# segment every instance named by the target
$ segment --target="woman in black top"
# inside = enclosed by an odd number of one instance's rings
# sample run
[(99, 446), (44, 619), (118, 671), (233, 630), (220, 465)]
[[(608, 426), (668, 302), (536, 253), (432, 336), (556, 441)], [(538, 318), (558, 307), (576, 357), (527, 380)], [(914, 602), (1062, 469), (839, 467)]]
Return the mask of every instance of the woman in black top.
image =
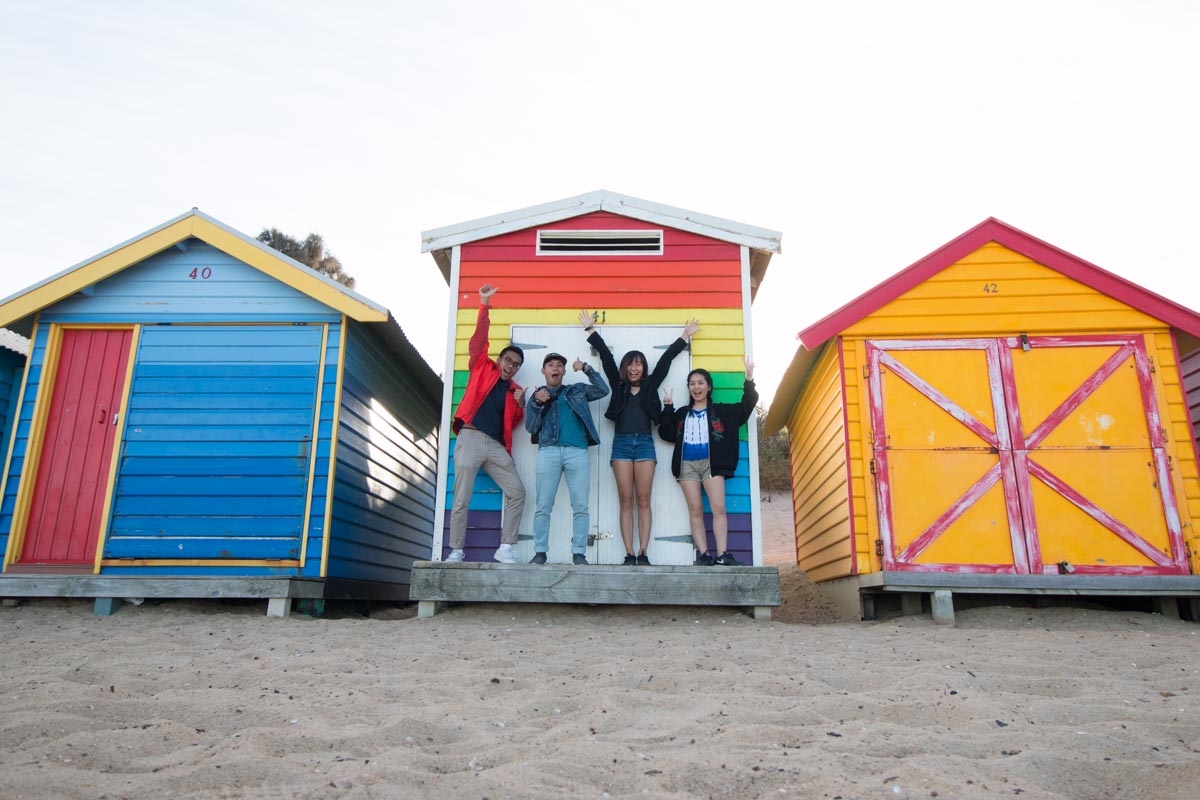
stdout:
[[(672, 470), (685, 496), (694, 545), (698, 552), (696, 565), (740, 566), (740, 562), (728, 551), (728, 524), (725, 496), (725, 480), (734, 476), (739, 462), (739, 429), (752, 418), (758, 398), (753, 378), (754, 365), (747, 356), (745, 363), (745, 380), (740, 403), (712, 403), (713, 382), (711, 375), (706, 369), (693, 369), (688, 377), (689, 404), (678, 409), (674, 406), (670, 389), (664, 393), (664, 406), (659, 426), (659, 434), (664, 440), (674, 443)], [(712, 527), (718, 555), (714, 558), (709, 552), (703, 517), (702, 490), (708, 496), (712, 517)]]
[[(588, 336), (588, 341), (598, 353), (612, 392), (605, 416), (616, 424), (610, 463), (616, 479), (620, 509), (620, 531), (626, 553), (624, 565), (650, 565), (646, 549), (651, 538), (652, 518), (650, 499), (656, 463), (652, 428), (658, 424), (661, 407), (658, 392), (674, 358), (687, 347), (687, 340), (701, 328), (697, 319), (692, 319), (684, 327), (683, 334), (670, 345), (649, 374), (645, 354), (636, 350), (626, 352), (618, 366), (588, 312), (581, 310), (579, 320)], [(638, 512), (639, 546), (635, 549), (633, 538), (633, 511), (635, 494)]]

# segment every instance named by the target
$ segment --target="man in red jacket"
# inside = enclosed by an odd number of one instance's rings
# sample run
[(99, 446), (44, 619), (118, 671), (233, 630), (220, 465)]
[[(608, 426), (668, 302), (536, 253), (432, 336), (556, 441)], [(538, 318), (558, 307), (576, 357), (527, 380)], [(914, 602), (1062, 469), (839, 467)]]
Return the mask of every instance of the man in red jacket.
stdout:
[(480, 305), (475, 332), (469, 341), (469, 376), (465, 393), (454, 414), (451, 428), (458, 434), (454, 452), (454, 474), (453, 502), (450, 518), (450, 552), (446, 562), (463, 562), (468, 510), (477, 471), (482, 468), (504, 492), (501, 544), (492, 557), (500, 563), (517, 563), (512, 547), (516, 543), (525, 499), (525, 492), (511, 454), (513, 428), (523, 420), (524, 390), (513, 379), (523, 363), (523, 351), (515, 345), (504, 346), (495, 362), (489, 358), (489, 301), (498, 289), (488, 283), (479, 288)]

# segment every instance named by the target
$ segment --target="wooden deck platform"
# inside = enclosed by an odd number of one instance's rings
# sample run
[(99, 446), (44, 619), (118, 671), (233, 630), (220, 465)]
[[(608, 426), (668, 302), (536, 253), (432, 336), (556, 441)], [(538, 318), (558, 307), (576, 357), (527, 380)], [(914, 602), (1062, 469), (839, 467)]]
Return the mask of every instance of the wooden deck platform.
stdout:
[(730, 567), (521, 564), (478, 563), (473, 562), (453, 563), (428, 561), (413, 564), (410, 598), (419, 602), (418, 615), (426, 618), (436, 613), (438, 603), (453, 602), (581, 603), (588, 604), (712, 606), (749, 607), (756, 619), (770, 619), (770, 608), (779, 606), (781, 593), (778, 569), (774, 567)]
[(264, 599), (268, 601), (267, 614), (271, 616), (289, 616), (293, 599), (327, 599), (360, 598), (404, 600), (407, 587), (402, 585), (266, 576), (234, 578), (228, 577), (109, 576), (92, 574), (8, 574), (0, 576), (0, 598), (40, 598), (49, 597), (96, 598), (94, 609), (97, 616), (106, 616), (115, 612), (124, 598)]
[(933, 619), (940, 624), (954, 625), (953, 594), (1044, 595), (1109, 597), (1145, 597), (1153, 599), (1156, 612), (1175, 618), (1180, 618), (1179, 602), (1187, 602), (1192, 621), (1200, 621), (1200, 576), (1141, 576), (993, 574), (886, 571), (826, 582), (820, 585), (849, 610), (857, 610), (863, 619), (873, 619), (875, 598), (883, 594), (900, 594), (904, 613), (922, 613), (922, 595), (929, 594)]

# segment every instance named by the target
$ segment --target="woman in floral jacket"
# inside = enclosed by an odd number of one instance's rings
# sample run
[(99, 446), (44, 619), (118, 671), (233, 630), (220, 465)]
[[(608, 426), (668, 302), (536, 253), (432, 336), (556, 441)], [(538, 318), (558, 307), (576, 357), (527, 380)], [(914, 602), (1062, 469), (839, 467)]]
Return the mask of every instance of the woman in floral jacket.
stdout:
[[(658, 432), (665, 441), (674, 443), (672, 470), (685, 496), (693, 541), (698, 552), (697, 565), (737, 566), (741, 565), (728, 550), (728, 526), (725, 498), (725, 479), (734, 475), (739, 459), (739, 429), (752, 417), (758, 398), (753, 379), (753, 363), (747, 358), (742, 400), (737, 404), (711, 402), (713, 383), (710, 372), (703, 369), (692, 370), (688, 377), (689, 405), (675, 410), (670, 389), (664, 393), (664, 406)], [(717, 556), (709, 554), (703, 517), (702, 490), (709, 498)]]

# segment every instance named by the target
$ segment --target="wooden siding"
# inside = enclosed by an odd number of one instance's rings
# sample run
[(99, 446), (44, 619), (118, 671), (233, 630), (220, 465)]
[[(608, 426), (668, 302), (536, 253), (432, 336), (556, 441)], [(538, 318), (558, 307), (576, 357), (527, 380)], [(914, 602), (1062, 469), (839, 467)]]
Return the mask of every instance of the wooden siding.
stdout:
[(340, 318), (328, 306), (221, 251), (193, 237), (180, 244), (187, 248), (172, 247), (91, 286), (84, 293), (66, 298), (45, 311), (40, 319), (45, 322), (100, 323), (159, 322), (265, 322), (334, 321)]
[(790, 460), (792, 475), (794, 519), (797, 562), (813, 580), (827, 580), (852, 575), (850, 496), (847, 475), (847, 456), (839, 359), (836, 347), (827, 347), (817, 363), (788, 423)]
[(993, 242), (978, 249), (843, 331), (845, 337), (1003, 335), (1143, 330), (1163, 327), (1162, 323), (1123, 303)]
[[(322, 326), (156, 326), (143, 329), (134, 375), (110, 528), (103, 550), (105, 559), (183, 558), (299, 560), (306, 507)], [(328, 429), (319, 438), (329, 442)]]
[(339, 423), (331, 528), (326, 577), (408, 584), (412, 562), (431, 558), (436, 499), (437, 452), (439, 400), (426, 395), (396, 367), (395, 361), (375, 336), (356, 323), (349, 323)]
[(12, 436), (8, 469), (5, 477), (3, 497), (0, 501), (0, 548), (6, 555), (6, 566), (16, 555), (9, 552), (17, 498), (29, 444), (36, 401), (45, 363), (50, 334), (50, 325), (36, 325), (31, 338), (29, 361), (26, 371), (24, 388), (18, 391), (18, 406), (13, 412)]
[[(662, 324), (678, 323), (681, 329), (689, 318), (700, 319), (702, 329), (691, 341), (692, 363), (716, 373), (739, 373), (744, 371), (745, 340), (742, 309), (708, 309), (693, 307), (676, 308), (638, 309), (617, 308), (601, 309), (604, 321), (598, 326), (603, 334), (604, 324), (619, 325)], [(490, 311), (493, 355), (511, 341), (511, 324), (564, 325), (578, 325), (579, 308), (545, 309), (526, 311), (504, 307)], [(454, 347), (454, 373), (466, 375), (469, 358), (468, 352), (469, 340), (475, 329), (478, 307), (476, 294), (476, 305), (471, 309), (463, 308), (458, 311)], [(588, 348), (581, 330), (580, 335), (580, 350)], [(465, 377), (461, 385), (465, 387)]]
[(25, 358), (14, 353), (0, 350), (0, 453), (7, 454), (11, 434), (14, 426), (19, 397), (20, 387), (24, 371)]
[(1200, 350), (1195, 350), (1181, 357), (1180, 369), (1183, 387), (1186, 394), (1186, 401), (1193, 439), (1200, 443)]
[[(586, 261), (601, 262), (614, 260), (612, 256), (536, 255), (537, 230), (663, 230), (663, 254), (656, 256), (622, 256), (618, 259), (623, 262), (649, 262), (660, 265), (665, 261), (738, 261), (740, 257), (740, 245), (717, 240), (697, 234), (637, 220), (607, 212), (594, 212), (461, 245), (464, 270), (469, 262), (520, 261), (536, 258), (538, 262), (576, 262)], [(567, 272), (560, 263), (558, 269), (560, 275)]]

